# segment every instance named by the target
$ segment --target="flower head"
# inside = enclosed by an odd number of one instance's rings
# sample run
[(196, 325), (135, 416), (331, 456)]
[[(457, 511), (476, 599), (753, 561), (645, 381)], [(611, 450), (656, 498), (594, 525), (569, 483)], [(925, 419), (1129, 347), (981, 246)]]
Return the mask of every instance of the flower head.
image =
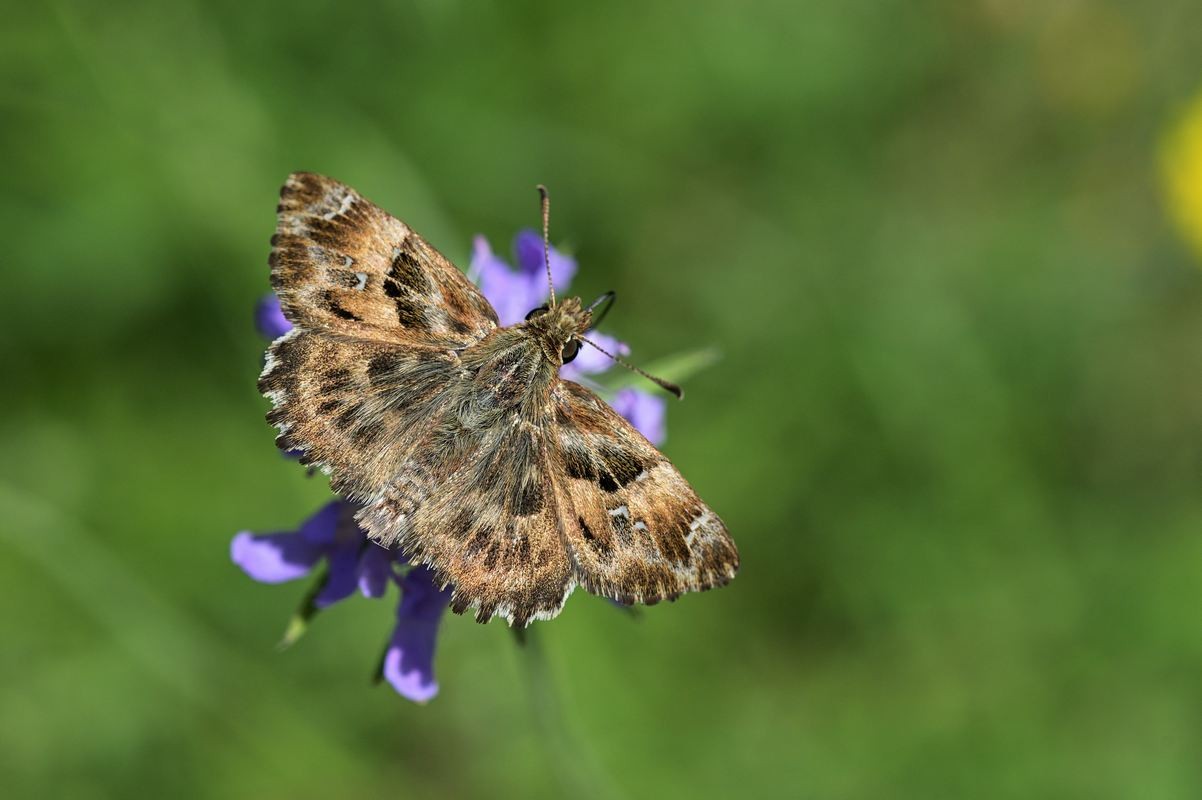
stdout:
[(631, 388), (626, 388), (617, 392), (611, 402), (612, 407), (653, 443), (660, 444), (666, 439), (666, 425), (667, 401), (663, 397)]
[(417, 702), (426, 702), (438, 692), (438, 686), (433, 674), (433, 658), (439, 623), (450, 601), (450, 589), (438, 589), (428, 568), (419, 565), (397, 579), (402, 588), (402, 597), (397, 609), (397, 622), (384, 657), (382, 668), (383, 677), (402, 695)]
[[(529, 311), (545, 303), (549, 297), (541, 236), (532, 229), (524, 229), (515, 236), (513, 250), (516, 269), (495, 254), (484, 236), (475, 236), (469, 275), (476, 279), (482, 292), (497, 311), (501, 325), (510, 325), (521, 321)], [(658, 396), (635, 389), (626, 389), (614, 396), (611, 405), (655, 444), (662, 444), (666, 438), (666, 401)], [(615, 362), (595, 348), (585, 345), (574, 360), (562, 366), (560, 376), (599, 389), (589, 378), (609, 370)], [(552, 246), (548, 253), (553, 284), (557, 292), (566, 292), (577, 268), (576, 261)], [(615, 338), (592, 330), (587, 337), (602, 349), (620, 356), (630, 355), (629, 346)]]
[(315, 605), (325, 607), (348, 597), (358, 587), (366, 597), (381, 597), (396, 553), (369, 542), (353, 518), (354, 506), (344, 501), (336, 500), (328, 503), (304, 522), (295, 531), (261, 534), (244, 531), (238, 533), (231, 542), (231, 559), (252, 579), (265, 583), (279, 583), (308, 576), (321, 561), (326, 564), (327, 572), (323, 587), (314, 599)]
[[(469, 276), (475, 279), (484, 295), (495, 308), (502, 326), (508, 326), (521, 321), (529, 311), (546, 301), (548, 294), (542, 239), (534, 230), (524, 229), (514, 237), (513, 250), (516, 270), (494, 253), (484, 236), (475, 236)], [(549, 253), (552, 281), (557, 292), (566, 290), (577, 269), (575, 260), (551, 246)]]
[(352, 595), (357, 587), (365, 597), (382, 598), (393, 581), (402, 589), (396, 622), (384, 660), (383, 675), (400, 694), (417, 702), (428, 702), (438, 691), (433, 675), (433, 661), (437, 629), (450, 599), (450, 589), (439, 589), (427, 567), (418, 566), (402, 572), (406, 560), (397, 552), (372, 543), (354, 519), (356, 505), (337, 499), (321, 508), (295, 531), (266, 534), (239, 532), (231, 543), (231, 560), (253, 579), (265, 583), (276, 583), (304, 578), (324, 563), (326, 572), (312, 600), (315, 609), (323, 609)]

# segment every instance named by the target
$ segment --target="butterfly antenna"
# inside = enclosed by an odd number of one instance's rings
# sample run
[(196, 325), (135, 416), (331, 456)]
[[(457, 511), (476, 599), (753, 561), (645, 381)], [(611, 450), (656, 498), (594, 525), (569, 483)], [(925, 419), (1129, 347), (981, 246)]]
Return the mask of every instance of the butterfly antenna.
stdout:
[(595, 343), (577, 334), (576, 338), (592, 347), (624, 367), (648, 379), (668, 392), (672, 394), (678, 399), (683, 399), (683, 390), (675, 384), (652, 375), (604, 349)]
[(549, 306), (553, 307), (556, 303), (555, 294), (550, 265), (549, 248), (549, 195), (545, 186), (540, 184), (537, 188), (541, 199), (541, 209), (543, 229), (544, 260), (546, 269), (549, 291)]

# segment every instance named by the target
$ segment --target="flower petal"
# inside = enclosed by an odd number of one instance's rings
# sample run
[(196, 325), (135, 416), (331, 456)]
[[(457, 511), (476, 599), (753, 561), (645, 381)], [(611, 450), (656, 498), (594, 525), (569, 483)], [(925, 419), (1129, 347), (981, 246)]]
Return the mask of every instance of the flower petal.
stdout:
[(365, 536), (347, 541), (340, 541), (328, 554), (328, 570), (326, 582), (314, 600), (314, 604), (319, 608), (323, 608), (349, 597), (360, 584), (360, 563), (362, 550), (367, 546)]
[(296, 579), (307, 575), (323, 554), (324, 550), (297, 533), (292, 532), (258, 535), (243, 530), (233, 538), (230, 549), (231, 559), (252, 579), (265, 583), (277, 583)]
[(550, 265), (553, 284), (556, 290), (562, 292), (567, 290), (577, 270), (577, 263), (575, 259), (561, 252), (552, 246), (550, 250)]
[[(568, 380), (579, 380), (581, 376), (600, 373), (612, 367), (615, 362), (597, 349), (583, 343), (576, 359), (561, 367), (560, 376)], [(618, 356), (627, 356), (630, 352), (629, 346), (613, 337), (591, 330), (585, 336), (603, 349)]]
[(529, 278), (513, 270), (505, 261), (494, 254), (483, 235), (474, 238), (472, 258), (469, 273), (474, 276), (482, 292), (497, 312), (502, 326), (507, 326), (522, 320), (529, 311), (540, 303), (531, 295), (532, 283)]
[(664, 398), (635, 389), (627, 388), (619, 391), (611, 403), (612, 407), (655, 445), (661, 445), (666, 439), (666, 419), (667, 403)]
[(358, 566), (358, 585), (362, 594), (367, 597), (378, 598), (384, 595), (393, 572), (392, 566), (396, 559), (396, 552), (370, 541), (361, 553)]
[(439, 590), (432, 580), (432, 574), (425, 566), (417, 566), (400, 579), (402, 596), (397, 612), (397, 623), (385, 655), (383, 670), (384, 676), (399, 694), (416, 702), (427, 702), (437, 694), (438, 686), (433, 674), (433, 662), (438, 626), (450, 598), (450, 590)]
[(313, 544), (328, 549), (333, 545), (336, 539), (339, 521), (346, 503), (341, 500), (333, 500), (325, 505), (303, 523), (297, 533)]
[[(542, 235), (532, 229), (522, 229), (515, 237), (513, 245), (514, 257), (520, 271), (526, 276), (543, 278), (545, 271)], [(548, 253), (553, 285), (557, 291), (566, 290), (575, 274), (577, 267), (576, 260), (551, 246)], [(545, 278), (540, 298), (546, 300)]]
[(284, 317), (279, 299), (273, 292), (261, 298), (255, 308), (255, 320), (256, 326), (261, 335), (269, 339), (275, 339), (291, 330), (292, 324)]

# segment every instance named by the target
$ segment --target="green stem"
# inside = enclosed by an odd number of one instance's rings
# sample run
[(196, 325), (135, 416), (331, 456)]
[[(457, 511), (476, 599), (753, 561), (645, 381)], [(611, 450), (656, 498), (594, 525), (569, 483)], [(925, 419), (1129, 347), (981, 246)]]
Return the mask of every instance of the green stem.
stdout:
[(298, 641), (306, 632), (310, 622), (320, 610), (314, 601), (324, 588), (329, 578), (329, 567), (323, 567), (309, 589), (303, 597), (297, 610), (290, 619), (282, 639), (277, 645), (277, 649), (282, 651), (290, 647)]
[(570, 723), (560, 703), (548, 660), (540, 639), (530, 628), (523, 629), (515, 628), (514, 633), (525, 665), (530, 703), (536, 726), (544, 742), (549, 761), (566, 795), (578, 798), (615, 798), (623, 796), (591, 750), (585, 746)]

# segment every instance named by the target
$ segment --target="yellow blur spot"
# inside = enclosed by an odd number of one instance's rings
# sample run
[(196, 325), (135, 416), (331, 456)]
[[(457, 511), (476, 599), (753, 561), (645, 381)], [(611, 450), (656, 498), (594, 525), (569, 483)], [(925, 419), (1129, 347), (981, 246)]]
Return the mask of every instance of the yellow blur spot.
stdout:
[(1202, 259), (1202, 93), (1198, 93), (1181, 119), (1169, 132), (1162, 146), (1161, 163), (1170, 214), (1198, 256)]

